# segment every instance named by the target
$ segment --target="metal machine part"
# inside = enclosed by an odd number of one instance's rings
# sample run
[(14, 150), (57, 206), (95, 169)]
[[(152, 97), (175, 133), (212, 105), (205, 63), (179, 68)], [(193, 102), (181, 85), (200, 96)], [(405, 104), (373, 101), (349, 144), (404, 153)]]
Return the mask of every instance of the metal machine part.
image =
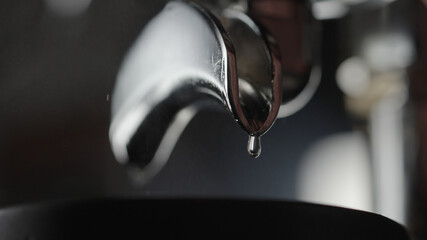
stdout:
[(282, 102), (280, 110), (278, 114), (278, 118), (284, 118), (294, 114), (304, 107), (310, 100), (316, 91), (320, 82), (321, 76), (320, 58), (321, 34), (321, 29), (320, 22), (315, 20), (310, 9), (313, 4), (309, 1), (275, 0), (252, 0), (248, 2), (248, 13), (267, 29), (276, 41), (281, 55), (282, 79)]
[[(250, 18), (243, 14), (231, 14), (227, 25), (231, 40), (215, 17), (194, 3), (180, 2), (170, 2), (146, 27), (132, 47), (121, 68), (112, 98), (112, 121), (110, 127), (110, 139), (113, 151), (118, 161), (135, 166), (136, 174), (141, 181), (149, 179), (161, 169), (178, 139), (180, 134), (200, 106), (207, 106), (213, 100), (222, 104), (235, 120), (249, 135), (248, 151), (251, 156), (256, 157), (260, 154), (260, 137), (274, 124), (281, 102), (281, 69), (277, 49), (263, 32)], [(248, 62), (247, 58), (256, 59)]]
[[(155, 175), (165, 164), (181, 134), (189, 122), (201, 107), (222, 105), (249, 136), (247, 151), (251, 157), (258, 157), (261, 152), (261, 136), (270, 129), (276, 119), (286, 117), (293, 114), (303, 107), (312, 97), (319, 83), (321, 72), (318, 63), (319, 52), (311, 50), (319, 48), (318, 31), (307, 31), (309, 14), (303, 2), (271, 1), (254, 1), (244, 4), (231, 4), (221, 11), (221, 22), (207, 10), (192, 2), (170, 2), (145, 28), (129, 51), (120, 69), (112, 99), (112, 121), (110, 127), (110, 140), (115, 157), (119, 162), (136, 167), (130, 170), (137, 180), (143, 182)], [(279, 11), (270, 11), (277, 6)], [(212, 8), (216, 13), (220, 9)], [(216, 100), (217, 104), (210, 104)]]

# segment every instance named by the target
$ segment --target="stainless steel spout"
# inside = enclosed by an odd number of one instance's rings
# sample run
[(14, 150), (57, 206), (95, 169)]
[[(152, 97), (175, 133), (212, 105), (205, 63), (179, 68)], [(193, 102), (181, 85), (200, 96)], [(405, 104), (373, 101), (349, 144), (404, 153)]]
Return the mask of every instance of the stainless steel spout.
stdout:
[(160, 170), (169, 156), (182, 131), (200, 107), (222, 105), (249, 136), (248, 151), (254, 158), (260, 154), (260, 138), (274, 123), (281, 104), (281, 69), (277, 48), (268, 39), (272, 40), (245, 14), (229, 12), (226, 23), (227, 33), (215, 17), (194, 3), (180, 2), (170, 2), (155, 18), (151, 20), (137, 39), (125, 59), (119, 73), (112, 98), (112, 121), (110, 127), (110, 139), (113, 151), (118, 161), (131, 165), (136, 177), (143, 181), (150, 178)]

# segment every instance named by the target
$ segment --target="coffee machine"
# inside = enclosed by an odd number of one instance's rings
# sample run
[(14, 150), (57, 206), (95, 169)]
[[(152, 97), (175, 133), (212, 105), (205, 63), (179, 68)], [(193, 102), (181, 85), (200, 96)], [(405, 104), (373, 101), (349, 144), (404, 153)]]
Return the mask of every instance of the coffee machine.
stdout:
[(279, 201), (300, 201), (350, 208), (381, 214), (405, 226), (413, 236), (422, 239), (425, 213), (423, 142), (423, 105), (426, 4), (419, 0), (321, 0), (303, 1), (293, 0), (151, 1), (41, 0), (28, 3), (21, 1), (2, 3), (0, 9), (5, 20), (0, 23), (0, 80), (0, 155), (0, 204), (4, 207), (56, 199), (110, 197), (158, 199), (162, 198), (265, 199)]

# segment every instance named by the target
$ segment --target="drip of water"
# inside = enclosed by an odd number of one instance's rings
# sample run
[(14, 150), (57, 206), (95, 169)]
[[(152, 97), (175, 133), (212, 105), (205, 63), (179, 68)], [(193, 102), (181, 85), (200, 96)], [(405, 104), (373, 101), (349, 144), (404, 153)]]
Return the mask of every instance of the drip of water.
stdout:
[(260, 136), (258, 135), (250, 135), (249, 137), (247, 149), (250, 156), (254, 158), (256, 158), (260, 155), (261, 151), (261, 145)]

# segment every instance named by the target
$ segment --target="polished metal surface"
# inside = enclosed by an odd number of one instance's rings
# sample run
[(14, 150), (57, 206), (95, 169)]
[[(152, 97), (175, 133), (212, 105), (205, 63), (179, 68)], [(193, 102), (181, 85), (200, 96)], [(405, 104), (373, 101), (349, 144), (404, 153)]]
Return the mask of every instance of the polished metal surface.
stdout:
[(321, 59), (322, 27), (320, 21), (315, 19), (311, 10), (315, 2), (309, 1), (288, 1), (266, 0), (252, 0), (248, 2), (248, 14), (256, 20), (263, 28), (267, 29), (276, 42), (281, 56), (282, 80), (282, 102), (277, 118), (284, 118), (293, 115), (302, 109), (312, 98), (318, 88), (322, 74)]
[[(231, 41), (216, 18), (196, 4), (184, 2), (170, 2), (145, 28), (130, 50), (121, 67), (112, 97), (112, 121), (110, 127), (110, 139), (113, 151), (118, 161), (135, 166), (134, 170), (141, 181), (148, 179), (158, 172), (164, 164), (184, 128), (200, 106), (207, 106), (206, 102), (217, 101), (232, 115), (235, 120), (251, 137), (255, 136), (260, 144), (259, 138), (272, 126), (279, 110), (281, 98), (281, 76), (277, 51), (273, 45), (267, 43), (266, 38), (253, 22), (245, 14), (246, 22), (241, 21), (238, 16), (229, 17), (231, 23), (228, 24), (230, 34)], [(257, 157), (260, 152), (260, 147), (250, 150), (250, 156)], [(258, 62), (245, 61), (248, 55), (257, 56)], [(239, 38), (242, 31), (249, 37)], [(232, 43), (238, 42), (238, 48), (234, 48)]]

